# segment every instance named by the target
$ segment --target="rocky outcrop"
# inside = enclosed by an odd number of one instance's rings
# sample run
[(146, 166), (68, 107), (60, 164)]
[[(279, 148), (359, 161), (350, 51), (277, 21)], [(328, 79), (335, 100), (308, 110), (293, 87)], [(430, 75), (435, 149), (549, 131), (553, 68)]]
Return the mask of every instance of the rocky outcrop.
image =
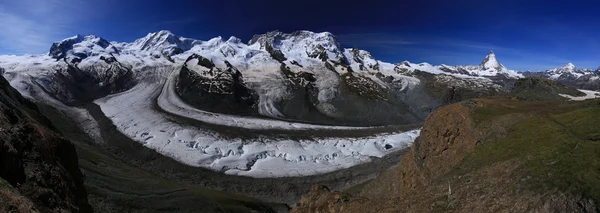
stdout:
[(9, 185), (10, 190), (3, 189), (0, 195), (0, 200), (5, 201), (0, 203), (0, 212), (34, 212), (91, 212), (92, 210), (87, 200), (87, 194), (83, 184), (84, 176), (79, 169), (77, 156), (74, 145), (56, 133), (49, 120), (40, 114), (35, 104), (25, 99), (15, 90), (9, 84), (5, 79), (0, 77), (0, 163), (0, 180), (4, 179)]
[(466, 154), (473, 151), (480, 140), (480, 134), (475, 127), (470, 115), (470, 109), (462, 104), (453, 104), (441, 108), (432, 113), (426, 120), (420, 136), (416, 140), (413, 145), (411, 150), (401, 161), (398, 168), (388, 171), (373, 183), (371, 188), (363, 193), (372, 197), (379, 197), (384, 194), (388, 198), (400, 198), (404, 197), (449, 171), (452, 168), (462, 162)]
[(131, 88), (137, 83), (134, 77), (134, 73), (127, 67), (121, 64), (113, 57), (99, 57), (103, 60), (103, 64), (82, 67), (76, 64), (65, 63), (55, 69), (56, 71), (50, 81), (36, 81), (36, 83), (46, 90), (51, 95), (58, 100), (68, 105), (75, 105), (84, 102), (89, 102), (101, 97), (111, 94), (124, 91)]
[(185, 100), (197, 108), (214, 112), (247, 115), (257, 115), (256, 105), (258, 101), (257, 95), (247, 87), (243, 80), (241, 72), (226, 61), (227, 68), (218, 68), (208, 59), (198, 55), (194, 54), (187, 59), (185, 64), (181, 69), (177, 83), (176, 92)]

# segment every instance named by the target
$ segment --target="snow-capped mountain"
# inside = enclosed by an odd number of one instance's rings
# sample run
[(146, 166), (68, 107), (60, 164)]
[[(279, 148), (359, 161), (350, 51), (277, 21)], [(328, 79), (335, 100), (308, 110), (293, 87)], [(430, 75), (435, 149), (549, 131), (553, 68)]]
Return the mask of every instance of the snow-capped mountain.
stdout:
[(396, 66), (397, 69), (405, 72), (408, 71), (419, 70), (436, 74), (447, 74), (459, 77), (497, 77), (502, 76), (502, 77), (514, 79), (523, 77), (523, 75), (514, 70), (510, 70), (505, 67), (500, 63), (498, 61), (495, 54), (491, 51), (483, 60), (479, 65), (462, 65), (454, 66), (444, 65), (444, 64), (436, 66), (426, 63), (415, 64), (405, 61), (401, 63)]
[[(517, 77), (490, 56), (479, 66), (435, 66), (424, 63), (414, 64), (407, 62), (396, 64), (376, 60), (368, 51), (342, 47), (331, 33), (303, 31), (284, 33), (276, 31), (254, 36), (248, 44), (235, 37), (225, 39), (218, 37), (204, 41), (180, 37), (166, 31), (160, 31), (131, 42), (110, 42), (95, 35), (71, 37), (52, 44), (48, 55), (0, 56), (0, 73), (26, 97), (70, 109), (65, 104), (72, 106), (85, 106), (93, 101), (122, 133), (145, 146), (190, 165), (203, 167), (231, 174), (271, 177), (307, 175), (331, 171), (366, 162), (373, 156), (379, 157), (412, 144), (415, 132), (402, 133), (371, 129), (375, 126), (419, 123), (438, 106), (470, 98), (506, 93), (506, 88), (492, 80), (492, 73), (507, 79)], [(357, 130), (365, 130), (359, 138), (344, 139)], [(314, 135), (321, 138), (317, 140), (305, 137)]]
[(109, 42), (102, 38), (98, 37), (94, 35), (90, 35), (86, 36), (76, 35), (76, 36), (65, 39), (59, 42), (53, 43), (51, 47), (48, 55), (57, 60), (66, 59), (70, 62), (76, 62), (91, 56), (118, 54), (119, 50)]
[[(249, 45), (251, 48), (264, 50), (272, 54), (275, 59), (279, 61), (290, 60), (296, 61), (300, 64), (309, 63), (310, 59), (318, 59), (323, 61), (330, 60), (339, 62), (343, 61), (342, 49), (332, 34), (327, 32), (319, 33), (315, 33), (308, 31), (298, 31), (290, 34), (286, 34), (278, 31), (274, 31), (260, 35), (256, 35), (250, 40)], [(277, 54), (283, 54), (282, 57)]]
[(555, 80), (561, 78), (579, 78), (585, 75), (592, 74), (594, 73), (594, 71), (590, 69), (577, 69), (575, 65), (571, 63), (568, 63), (568, 64), (562, 67), (557, 68), (545, 71), (545, 75), (546, 75), (551, 79)]
[(490, 52), (484, 59), (480, 65), (483, 69), (487, 70), (491, 70), (502, 71), (507, 69), (501, 64), (497, 61), (495, 54), (491, 51)]
[[(149, 76), (165, 76), (165, 70), (184, 70), (181, 81), (189, 85), (178, 85), (180, 95), (188, 94), (190, 102), (203, 102), (191, 97), (208, 97), (188, 93), (192, 91), (206, 93), (206, 89), (193, 89), (201, 78), (210, 85), (214, 85), (214, 79), (236, 75), (248, 90), (251, 103), (255, 103), (249, 113), (277, 118), (285, 118), (315, 122), (333, 122), (340, 119), (344, 122), (364, 122), (368, 120), (387, 120), (383, 123), (402, 121), (415, 121), (424, 118), (431, 109), (430, 104), (436, 102), (435, 98), (416, 98), (416, 93), (422, 93), (418, 87), (424, 77), (406, 72), (415, 70), (437, 74), (446, 74), (456, 78), (470, 78), (502, 76), (509, 78), (519, 78), (519, 74), (507, 69), (497, 61), (494, 54), (490, 53), (479, 66), (433, 66), (426, 63), (416, 64), (405, 62), (396, 65), (377, 60), (367, 51), (354, 48), (342, 48), (333, 35), (327, 32), (317, 33), (306, 31), (299, 31), (288, 34), (276, 31), (254, 36), (246, 45), (234, 36), (226, 40), (220, 37), (204, 41), (180, 37), (164, 29), (129, 43), (110, 42), (95, 35), (71, 37), (53, 44), (48, 55), (21, 57), (0, 56), (0, 67), (4, 67), (9, 75), (16, 76), (26, 71), (28, 76), (61, 101), (73, 104), (84, 96), (96, 98), (116, 92), (126, 90)], [(364, 104), (395, 110), (391, 116), (375, 110), (364, 112)], [(226, 84), (229, 80), (217, 87), (209, 87), (211, 92), (220, 87), (226, 91), (239, 91), (233, 88), (223, 88), (239, 84)], [(491, 81), (474, 80), (492, 86)], [(221, 107), (211, 107), (210, 111), (225, 109)], [(43, 67), (35, 71), (30, 68)], [(183, 63), (191, 60), (197, 63)]]
[(182, 53), (189, 50), (196, 45), (200, 44), (202, 41), (177, 36), (170, 32), (171, 31), (164, 30), (154, 33), (150, 33), (146, 36), (137, 40), (132, 43), (126, 44), (123, 48), (135, 51), (135, 50), (151, 52), (154, 51), (170, 56)]
[(548, 70), (541, 72), (523, 72), (524, 75), (528, 77), (539, 77), (554, 80), (560, 83), (568, 85), (574, 87), (578, 89), (591, 90), (596, 90), (600, 89), (600, 73), (598, 70), (586, 69), (581, 69), (577, 68), (573, 63), (569, 63), (564, 66)]

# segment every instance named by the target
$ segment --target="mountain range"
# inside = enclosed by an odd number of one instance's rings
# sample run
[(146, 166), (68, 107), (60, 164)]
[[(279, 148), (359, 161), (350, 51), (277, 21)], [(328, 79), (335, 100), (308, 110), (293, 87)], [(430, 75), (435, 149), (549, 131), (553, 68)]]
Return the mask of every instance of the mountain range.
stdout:
[[(307, 31), (299, 31), (288, 34), (275, 31), (253, 37), (247, 44), (234, 37), (225, 40), (219, 37), (204, 41), (180, 37), (168, 31), (158, 31), (130, 43), (111, 42), (94, 35), (82, 36), (78, 35), (52, 44), (48, 55), (0, 56), (0, 65), (4, 70), (4, 75), (15, 87), (27, 90), (29, 86), (21, 84), (23, 79), (29, 79), (57, 100), (70, 105), (74, 105), (128, 89), (150, 78), (166, 78), (165, 70), (175, 69), (181, 72), (177, 80), (177, 93), (189, 103), (206, 111), (326, 124), (363, 125), (381, 125), (399, 123), (413, 123), (423, 119), (434, 108), (448, 101), (457, 101), (457, 97), (445, 97), (446, 93), (437, 87), (469, 89), (465, 84), (476, 84), (492, 92), (503, 91), (494, 82), (522, 77), (519, 73), (506, 69), (491, 52), (479, 66), (433, 66), (425, 63), (415, 64), (408, 62), (393, 64), (374, 59), (369, 52), (355, 48), (342, 48), (331, 33), (315, 33)], [(427, 81), (432, 88), (422, 89)], [(27, 95), (32, 91), (21, 91)], [(448, 74), (443, 77), (436, 74)], [(451, 81), (445, 78), (459, 79)], [(479, 95), (479, 90), (472, 95)], [(212, 100), (222, 100), (218, 103)]]
[[(593, 90), (600, 89), (600, 70), (578, 69), (572, 64), (542, 72), (518, 72), (505, 67), (491, 50), (478, 65), (437, 65), (407, 62), (391, 63), (377, 60), (366, 50), (342, 47), (331, 33), (303, 31), (284, 33), (276, 31), (256, 35), (246, 43), (235, 37), (225, 39), (218, 37), (205, 41), (181, 37), (163, 29), (131, 42), (112, 42), (95, 35), (77, 35), (51, 44), (48, 53), (39, 55), (0, 55), (0, 75), (8, 80), (0, 82), (11, 95), (9, 101), (24, 99), (14, 106), (28, 105), (22, 117), (49, 117), (41, 123), (57, 135), (76, 142), (78, 152), (91, 179), (85, 188), (93, 187), (91, 201), (101, 196), (113, 203), (144, 202), (130, 185), (138, 178), (161, 182), (170, 181), (257, 198), (262, 200), (245, 203), (246, 198), (215, 198), (219, 202), (209, 204), (211, 209), (221, 208), (221, 203), (235, 203), (226, 208), (262, 209), (274, 203), (293, 203), (315, 183), (326, 184), (336, 191), (369, 180), (398, 162), (409, 146), (419, 147), (419, 134), (437, 146), (425, 146), (428, 150), (413, 150), (409, 157), (410, 162), (425, 161), (448, 163), (448, 168), (458, 165), (451, 157), (472, 151), (486, 137), (477, 134), (488, 132), (499, 138), (514, 126), (512, 111), (521, 108), (531, 114), (518, 119), (534, 119), (539, 105), (552, 110), (544, 101), (558, 101), (570, 109), (590, 107), (584, 103), (576, 104), (565, 101), (599, 97)], [(172, 195), (163, 191), (179, 192), (179, 185), (161, 184), (165, 189), (144, 191), (158, 196), (155, 208), (170, 207), (170, 201), (160, 199)], [(497, 114), (500, 125), (482, 126), (471, 123)], [(451, 140), (469, 136), (469, 144), (456, 143), (459, 151), (446, 152)], [(103, 173), (132, 178), (115, 181)], [(436, 110), (447, 104), (460, 110)], [(4, 111), (6, 127), (13, 113)], [(506, 99), (478, 99), (493, 96), (511, 96)], [(128, 173), (132, 166), (145, 172)], [(114, 194), (122, 195), (121, 191), (133, 193), (111, 199)], [(103, 191), (110, 184), (114, 191)], [(81, 207), (72, 208), (89, 208), (82, 200)], [(214, 194), (202, 194), (213, 200)], [(111, 170), (115, 166), (128, 169)], [(180, 196), (186, 200), (195, 196)]]
[[(254, 36), (247, 44), (235, 37), (225, 39), (218, 37), (205, 41), (181, 37), (163, 29), (130, 43), (112, 42), (95, 35), (77, 35), (52, 44), (47, 55), (0, 56), (0, 73), (22, 94), (30, 99), (65, 107), (78, 108), (94, 102), (128, 136), (188, 164), (224, 171), (250, 171), (257, 160), (264, 157), (261, 153), (272, 151), (272, 147), (261, 147), (258, 153), (240, 153), (223, 141), (226, 150), (210, 153), (194, 138), (178, 139), (209, 157), (207, 161), (193, 161), (181, 153), (182, 147), (166, 150), (161, 144), (173, 140), (173, 136), (164, 135), (165, 129), (155, 129), (161, 126), (148, 126), (146, 121), (131, 115), (144, 112), (163, 122), (165, 113), (185, 120), (192, 119), (211, 128), (219, 138), (227, 137), (244, 138), (267, 134), (297, 135), (297, 131), (347, 130), (361, 128), (373, 128), (391, 125), (408, 125), (421, 123), (436, 107), (472, 98), (507, 95), (517, 80), (526, 76), (536, 76), (551, 79), (582, 89), (595, 89), (600, 85), (597, 71), (576, 69), (572, 63), (564, 67), (538, 73), (513, 71), (505, 67), (491, 50), (479, 65), (465, 65), (455, 66), (405, 62), (394, 64), (377, 60), (367, 51), (354, 48), (342, 48), (332, 33), (303, 31), (288, 33), (275, 31)], [(307, 152), (298, 159), (271, 154), (266, 157), (282, 158), (294, 162), (304, 162), (307, 156), (332, 156), (336, 151), (322, 155)], [(237, 157), (251, 155), (239, 164), (215, 159), (233, 157), (227, 152), (236, 153)], [(398, 144), (382, 143), (375, 155), (394, 151)], [(239, 129), (261, 130), (265, 133), (242, 133)], [(325, 161), (313, 159), (314, 163), (332, 162), (328, 157)], [(268, 174), (276, 176), (290, 172), (281, 170), (282, 174)], [(134, 114), (122, 114), (129, 109)], [(328, 165), (328, 170), (340, 167)], [(163, 127), (171, 128), (180, 122)], [(224, 131), (224, 127), (237, 129)], [(345, 157), (354, 158), (349, 152)], [(203, 146), (218, 146), (214, 143)], [(316, 172), (307, 170), (307, 175)]]
[[(188, 164), (219, 170), (249, 171), (261, 154), (243, 153), (253, 156), (242, 161), (249, 164), (243, 166), (226, 162), (215, 164), (216, 159), (231, 157), (227, 152), (238, 153), (231, 147), (214, 153), (208, 152), (193, 138), (185, 138), (186, 147), (191, 147), (210, 157), (208, 161), (193, 161), (180, 153), (181, 146), (168, 150), (158, 145), (174, 137), (162, 134), (168, 130), (146, 125), (146, 121), (122, 113), (130, 109), (134, 114), (145, 112), (162, 121), (165, 113), (185, 120), (192, 119), (210, 127), (220, 137), (242, 138), (282, 131), (284, 135), (296, 135), (295, 131), (321, 131), (335, 129), (371, 128), (392, 125), (408, 125), (421, 123), (436, 107), (472, 98), (507, 95), (517, 80), (528, 76), (547, 78), (582, 89), (597, 89), (600, 84), (598, 71), (576, 69), (573, 64), (544, 72), (519, 72), (506, 68), (492, 51), (477, 65), (464, 65), (456, 66), (403, 62), (395, 64), (377, 60), (367, 51), (356, 48), (342, 48), (332, 33), (303, 31), (284, 33), (276, 31), (255, 35), (247, 44), (235, 37), (225, 39), (218, 37), (205, 41), (181, 37), (163, 29), (130, 43), (109, 41), (96, 35), (77, 35), (52, 44), (47, 54), (18, 56), (6, 55), (0, 56), (0, 72), (21, 94), (30, 99), (65, 107), (78, 108), (94, 102), (125, 133), (130, 137)], [(393, 144), (381, 144), (377, 156), (399, 148)], [(297, 160), (277, 155), (267, 156), (302, 162), (306, 156), (315, 154), (308, 152)], [(240, 133), (239, 128), (265, 131), (265, 133)], [(260, 146), (261, 153), (272, 148)], [(224, 131), (224, 127), (236, 129)], [(345, 157), (352, 158), (349, 152)]]
[[(286, 96), (283, 91), (273, 92), (260, 91), (253, 84), (257, 82), (278, 82), (273, 78), (293, 77), (283, 74), (282, 68), (289, 69), (289, 74), (298, 74), (307, 73), (317, 76), (320, 102), (332, 96), (322, 84), (331, 75), (360, 75), (370, 82), (383, 87), (389, 86), (390, 82), (381, 82), (392, 80), (395, 87), (406, 88), (415, 80), (409, 78), (415, 70), (436, 74), (444, 74), (458, 78), (470, 78), (481, 77), (490, 79), (499, 85), (506, 86), (504, 81), (529, 76), (543, 77), (583, 89), (596, 89), (599, 81), (598, 70), (584, 69), (577, 69), (570, 63), (566, 66), (541, 72), (520, 72), (508, 69), (498, 61), (494, 53), (490, 52), (479, 65), (465, 65), (461, 66), (437, 65), (422, 63), (417, 64), (406, 61), (394, 64), (377, 60), (367, 51), (351, 48), (342, 48), (332, 33), (315, 33), (307, 31), (299, 31), (287, 34), (276, 31), (254, 36), (247, 44), (234, 36), (226, 40), (220, 37), (204, 41), (177, 36), (168, 31), (162, 30), (145, 36), (130, 43), (120, 42), (111, 42), (94, 35), (83, 36), (77, 35), (52, 44), (48, 54), (19, 56), (0, 56), (0, 67), (11, 73), (26, 70), (38, 69), (55, 71), (60, 69), (65, 77), (89, 79), (106, 89), (107, 85), (114, 86), (101, 93), (113, 92), (121, 87), (125, 88), (139, 79), (131, 75), (139, 75), (141, 70), (158, 67), (176, 67), (195, 54), (209, 60), (220, 70), (227, 69), (227, 63), (242, 73), (242, 79), (262, 98), (258, 108), (261, 114), (274, 117), (283, 115), (281, 108), (277, 112), (267, 108), (269, 102), (280, 100)], [(72, 102), (78, 98), (66, 91), (54, 91), (61, 101)], [(74, 70), (91, 76), (79, 76)], [(306, 81), (295, 76), (296, 81)]]

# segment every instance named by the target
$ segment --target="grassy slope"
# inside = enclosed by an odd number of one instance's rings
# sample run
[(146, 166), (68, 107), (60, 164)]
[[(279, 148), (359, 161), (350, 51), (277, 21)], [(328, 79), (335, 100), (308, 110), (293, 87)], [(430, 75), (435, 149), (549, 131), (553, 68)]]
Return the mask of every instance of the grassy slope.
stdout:
[(555, 102), (532, 102), (500, 101), (475, 110), (474, 117), (477, 124), (490, 127), (503, 117), (512, 116), (516, 123), (508, 126), (508, 130), (501, 136), (489, 135), (489, 140), (484, 140), (483, 145), (477, 147), (476, 151), (468, 155), (465, 160), (456, 170), (459, 174), (478, 170), (494, 164), (511, 160), (515, 162), (520, 162), (515, 173), (510, 174), (521, 179), (519, 187), (541, 193), (554, 190), (569, 191), (582, 194), (586, 197), (594, 199), (597, 203), (600, 199), (600, 100), (591, 100), (593, 101), (561, 103)]

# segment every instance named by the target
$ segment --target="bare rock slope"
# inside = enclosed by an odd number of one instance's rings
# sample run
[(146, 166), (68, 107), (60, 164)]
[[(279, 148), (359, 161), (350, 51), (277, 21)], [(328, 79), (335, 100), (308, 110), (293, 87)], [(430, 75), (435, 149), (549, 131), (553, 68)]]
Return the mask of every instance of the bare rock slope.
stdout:
[(92, 210), (87, 200), (87, 194), (83, 185), (84, 177), (79, 169), (77, 155), (73, 145), (55, 132), (49, 121), (40, 114), (35, 104), (25, 99), (15, 90), (11, 87), (5, 79), (0, 77), (0, 163), (0, 212), (91, 212)]

